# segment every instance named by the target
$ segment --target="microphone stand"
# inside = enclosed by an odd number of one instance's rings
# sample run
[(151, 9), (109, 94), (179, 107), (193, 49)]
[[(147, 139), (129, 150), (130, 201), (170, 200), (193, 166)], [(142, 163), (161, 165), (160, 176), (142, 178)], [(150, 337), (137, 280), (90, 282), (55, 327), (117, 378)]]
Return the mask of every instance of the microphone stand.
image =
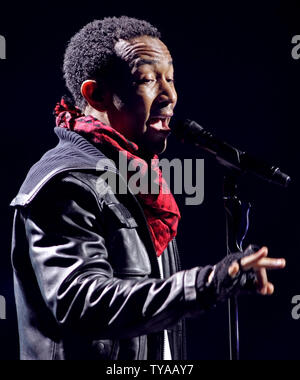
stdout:
[[(238, 181), (239, 177), (237, 173), (227, 170), (224, 177), (223, 196), (226, 218), (226, 238), (227, 254), (235, 253), (239, 251), (243, 252), (242, 244), (248, 232), (249, 226), (249, 214), (251, 206), (250, 202), (242, 201), (239, 196)], [(229, 318), (230, 360), (239, 360), (240, 349), (239, 344), (239, 330), (238, 301), (237, 297), (233, 297), (228, 301), (229, 313)]]
[[(248, 232), (249, 224), (249, 214), (251, 206), (248, 202), (242, 201), (239, 197), (238, 181), (241, 174), (248, 172), (260, 177), (265, 180), (275, 184), (287, 187), (291, 181), (291, 178), (280, 170), (277, 166), (272, 166), (261, 161), (244, 152), (239, 150), (228, 144), (218, 139), (194, 121), (187, 119), (183, 122), (174, 123), (172, 128), (175, 135), (183, 142), (187, 142), (204, 150), (214, 155), (220, 165), (226, 168), (224, 179), (223, 196), (226, 218), (226, 236), (227, 254), (235, 253), (239, 251), (243, 253), (243, 242)], [(238, 301), (236, 297), (232, 297), (229, 301), (230, 353), (230, 360), (239, 360), (239, 330), (238, 307)]]

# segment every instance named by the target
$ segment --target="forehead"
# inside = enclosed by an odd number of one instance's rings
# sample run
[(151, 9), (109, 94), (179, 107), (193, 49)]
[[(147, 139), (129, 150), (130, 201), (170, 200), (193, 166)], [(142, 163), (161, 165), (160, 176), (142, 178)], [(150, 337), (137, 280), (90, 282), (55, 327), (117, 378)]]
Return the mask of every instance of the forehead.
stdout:
[(120, 40), (116, 43), (115, 47), (115, 51), (118, 57), (125, 61), (129, 63), (130, 66), (136, 66), (140, 63), (141, 64), (145, 61), (149, 60), (158, 62), (167, 61), (171, 64), (172, 62), (172, 58), (170, 53), (166, 45), (162, 41), (157, 38), (146, 36), (137, 37), (128, 41), (126, 40)]

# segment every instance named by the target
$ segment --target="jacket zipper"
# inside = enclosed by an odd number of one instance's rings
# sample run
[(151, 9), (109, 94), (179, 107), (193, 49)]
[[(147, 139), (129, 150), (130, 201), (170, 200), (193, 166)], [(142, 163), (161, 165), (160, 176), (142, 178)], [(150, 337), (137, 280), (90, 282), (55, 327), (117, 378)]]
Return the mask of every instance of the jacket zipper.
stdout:
[(146, 229), (148, 233), (149, 239), (153, 253), (154, 254), (156, 259), (158, 272), (157, 274), (159, 275), (158, 278), (163, 279), (161, 273), (160, 275), (159, 264), (158, 259), (156, 251), (151, 235), (145, 215), (141, 205), (133, 193), (132, 193), (129, 188), (129, 191), (138, 207), (140, 211), (143, 218)]
[[(144, 212), (139, 202), (133, 193), (131, 193), (130, 188), (129, 190), (135, 201), (138, 206), (139, 210), (140, 210), (144, 220), (145, 224), (151, 243), (152, 248), (155, 255), (158, 268), (159, 272), (159, 277), (162, 281), (164, 279), (162, 274), (159, 268), (159, 262), (155, 248), (154, 244), (152, 240), (151, 235), (147, 222)], [(162, 353), (162, 357), (164, 361), (164, 359), (166, 355), (166, 344), (167, 346), (165, 330), (164, 329), (161, 335), (162, 335), (162, 340), (161, 338), (162, 345), (161, 349)]]
[(173, 245), (174, 255), (176, 262), (176, 266), (178, 271), (181, 271), (182, 269), (180, 258), (180, 257), (177, 244), (175, 238), (174, 238), (172, 242)]
[[(166, 334), (168, 334), (167, 330), (163, 330), (162, 333), (163, 337), (162, 338), (162, 359), (165, 360), (166, 354), (167, 338)], [(163, 272), (160, 269), (160, 279), (163, 280), (164, 280)], [(159, 259), (157, 258), (158, 266), (159, 264)]]

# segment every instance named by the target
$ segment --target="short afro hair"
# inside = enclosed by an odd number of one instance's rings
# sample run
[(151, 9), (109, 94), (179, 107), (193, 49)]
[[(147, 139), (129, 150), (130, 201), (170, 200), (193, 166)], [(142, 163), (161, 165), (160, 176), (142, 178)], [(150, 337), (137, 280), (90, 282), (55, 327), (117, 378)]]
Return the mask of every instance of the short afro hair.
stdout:
[(86, 105), (86, 101), (81, 94), (81, 86), (84, 81), (90, 79), (98, 80), (105, 77), (116, 56), (114, 49), (116, 42), (121, 39), (128, 40), (137, 37), (144, 36), (148, 36), (161, 39), (161, 36), (158, 30), (148, 22), (134, 18), (130, 18), (125, 15), (120, 17), (108, 17), (101, 20), (95, 20), (82, 28), (76, 35), (72, 37), (65, 52), (63, 69), (66, 85), (73, 97), (76, 104), (82, 111)]

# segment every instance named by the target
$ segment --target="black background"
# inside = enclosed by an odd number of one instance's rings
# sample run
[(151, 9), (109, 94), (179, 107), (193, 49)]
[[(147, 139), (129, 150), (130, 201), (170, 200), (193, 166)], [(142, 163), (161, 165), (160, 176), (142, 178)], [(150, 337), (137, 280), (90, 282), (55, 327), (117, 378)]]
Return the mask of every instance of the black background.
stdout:
[[(49, 148), (57, 142), (52, 130), (54, 125), (52, 109), (65, 90), (61, 70), (64, 49), (69, 38), (90, 20), (123, 14), (148, 20), (159, 28), (172, 53), (175, 63), (177, 88), (179, 96), (178, 113), (196, 120), (222, 138), (260, 157), (280, 165), (293, 179), (292, 186), (287, 191), (252, 177), (242, 179), (243, 197), (252, 201), (251, 227), (246, 241), (268, 246), (272, 257), (284, 256), (287, 260), (287, 269), (269, 274), (277, 287), (273, 297), (247, 297), (240, 300), (241, 348), (241, 359), (300, 359), (300, 321), (291, 319), (292, 297), (300, 293), (299, 269), (300, 259), (300, 231), (298, 199), (300, 188), (298, 170), (299, 160), (298, 137), (299, 120), (300, 62), (291, 57), (292, 37), (300, 33), (300, 5), (295, 1), (183, 1), (179, 2), (155, 1), (126, 2), (117, 0), (106, 2), (85, 0), (81, 2), (64, 1), (16, 2), (1, 4), (0, 19), (0, 35), (5, 36), (7, 43), (7, 60), (0, 60), (1, 160), (1, 209), (0, 292), (7, 300), (7, 320), (0, 320), (0, 359), (18, 359), (17, 331), (10, 260), (10, 237), (13, 214), (8, 205), (16, 193), (29, 167)], [(179, 145), (171, 136), (166, 158), (205, 158), (205, 202), (199, 207), (184, 207), (184, 197), (177, 197), (183, 216), (178, 239), (184, 268), (218, 262), (225, 254), (225, 223), (222, 199), (222, 172), (213, 159), (201, 152)], [(196, 320), (188, 320), (188, 359), (228, 359), (228, 321), (226, 304), (221, 306)]]

